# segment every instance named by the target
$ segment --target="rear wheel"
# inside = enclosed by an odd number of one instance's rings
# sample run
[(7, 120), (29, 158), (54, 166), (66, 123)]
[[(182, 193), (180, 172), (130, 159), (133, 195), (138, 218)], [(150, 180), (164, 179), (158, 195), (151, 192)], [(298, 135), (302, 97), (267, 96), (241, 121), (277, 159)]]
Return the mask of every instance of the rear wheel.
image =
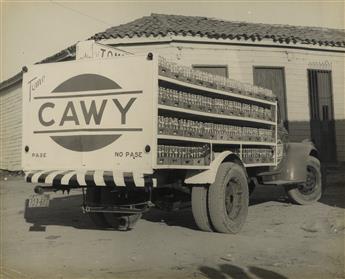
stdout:
[(321, 166), (320, 162), (316, 157), (309, 156), (307, 160), (307, 173), (306, 182), (302, 184), (289, 187), (285, 189), (287, 194), (291, 200), (295, 203), (302, 205), (310, 204), (316, 202), (321, 198), (322, 192), (322, 185)]
[(199, 228), (199, 229), (203, 231), (212, 232), (212, 229), (210, 221), (209, 216), (207, 205), (208, 186), (196, 186), (192, 188), (192, 211), (195, 222)]
[(211, 223), (217, 232), (226, 233), (238, 233), (244, 225), (248, 212), (248, 201), (249, 199), (247, 179), (243, 168), (237, 164), (230, 162), (225, 162), (220, 165), (218, 170), (215, 182), (209, 187), (208, 198), (208, 206)]

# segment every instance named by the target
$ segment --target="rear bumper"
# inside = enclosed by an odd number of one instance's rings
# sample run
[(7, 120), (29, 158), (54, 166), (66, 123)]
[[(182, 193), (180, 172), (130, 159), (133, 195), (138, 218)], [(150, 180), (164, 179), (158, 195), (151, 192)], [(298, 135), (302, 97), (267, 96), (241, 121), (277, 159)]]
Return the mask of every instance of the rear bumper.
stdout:
[(25, 172), (25, 181), (31, 183), (40, 183), (49, 184), (56, 187), (60, 186), (81, 187), (101, 186), (116, 187), (126, 187), (130, 188), (141, 187), (157, 187), (157, 180), (153, 178), (153, 174), (145, 173), (110, 171), (85, 171), (69, 170), (43, 171), (37, 170), (35, 171), (29, 171)]

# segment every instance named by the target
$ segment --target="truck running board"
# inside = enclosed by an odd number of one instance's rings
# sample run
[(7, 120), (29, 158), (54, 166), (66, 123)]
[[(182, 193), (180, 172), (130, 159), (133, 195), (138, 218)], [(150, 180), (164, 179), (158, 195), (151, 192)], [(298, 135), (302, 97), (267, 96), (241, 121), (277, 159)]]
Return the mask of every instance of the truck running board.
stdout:
[(301, 184), (306, 182), (304, 181), (296, 180), (290, 181), (292, 180), (276, 180), (274, 181), (266, 181), (261, 183), (264, 185), (294, 185), (294, 184), (296, 185)]
[(261, 172), (256, 175), (257, 176), (271, 176), (280, 174), (282, 172), (279, 170), (273, 170), (275, 171), (271, 171)]

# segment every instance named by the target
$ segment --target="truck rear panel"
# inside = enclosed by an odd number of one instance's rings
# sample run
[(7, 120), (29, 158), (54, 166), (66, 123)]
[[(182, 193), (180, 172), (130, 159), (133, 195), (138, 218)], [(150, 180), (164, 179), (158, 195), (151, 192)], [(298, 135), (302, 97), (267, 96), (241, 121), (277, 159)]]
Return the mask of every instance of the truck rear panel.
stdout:
[[(58, 172), (74, 170), (69, 176), (84, 173), (84, 180), (91, 169), (95, 181), (97, 174), (103, 176), (105, 171), (140, 173), (152, 173), (153, 156), (149, 149), (153, 150), (157, 147), (153, 137), (156, 118), (153, 117), (157, 102), (153, 93), (157, 88), (153, 76), (157, 74), (157, 60), (147, 60), (145, 55), (102, 60), (88, 60), (32, 65), (23, 76), (23, 152), (22, 159), (23, 169), (27, 171), (41, 171), (48, 176), (47, 171), (54, 171)], [(54, 179), (51, 174), (49, 180)], [(36, 178), (40, 177), (36, 172)]]

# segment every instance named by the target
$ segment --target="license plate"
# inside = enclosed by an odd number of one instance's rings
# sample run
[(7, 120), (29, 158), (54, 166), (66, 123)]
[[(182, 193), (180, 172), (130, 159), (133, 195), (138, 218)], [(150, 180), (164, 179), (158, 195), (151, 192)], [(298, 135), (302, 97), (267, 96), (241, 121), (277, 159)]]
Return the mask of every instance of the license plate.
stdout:
[(49, 207), (49, 205), (50, 199), (49, 194), (44, 194), (40, 195), (31, 195), (29, 198), (28, 207), (30, 208), (45, 207)]

